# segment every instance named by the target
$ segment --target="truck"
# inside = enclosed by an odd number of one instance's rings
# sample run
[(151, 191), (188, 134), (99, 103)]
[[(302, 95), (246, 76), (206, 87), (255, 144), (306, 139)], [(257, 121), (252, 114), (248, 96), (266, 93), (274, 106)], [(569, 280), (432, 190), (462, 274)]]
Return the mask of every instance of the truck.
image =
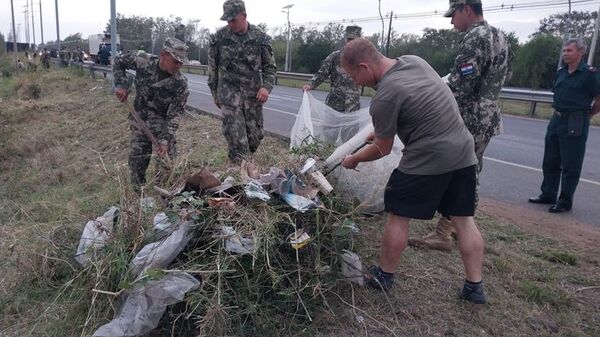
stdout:
[[(93, 61), (94, 63), (98, 63), (106, 65), (110, 64), (111, 35), (112, 34), (94, 34), (88, 36), (89, 48), (89, 59)], [(118, 33), (116, 36), (117, 47), (117, 51), (120, 52), (121, 47), (120, 42), (120, 37)]]

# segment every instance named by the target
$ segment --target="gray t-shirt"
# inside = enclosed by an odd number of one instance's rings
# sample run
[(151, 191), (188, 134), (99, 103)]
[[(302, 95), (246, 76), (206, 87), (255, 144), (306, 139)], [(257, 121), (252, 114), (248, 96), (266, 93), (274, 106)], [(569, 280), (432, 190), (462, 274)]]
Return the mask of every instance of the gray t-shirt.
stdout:
[(474, 142), (460, 115), (458, 106), (450, 89), (424, 60), (416, 56), (408, 55), (397, 58), (397, 63), (384, 74), (378, 85), (378, 90), (371, 102), (370, 110), (377, 138), (388, 139), (397, 134), (405, 146), (398, 168), (402, 173), (417, 175), (436, 175), (446, 173), (476, 164), (477, 160), (474, 151)]

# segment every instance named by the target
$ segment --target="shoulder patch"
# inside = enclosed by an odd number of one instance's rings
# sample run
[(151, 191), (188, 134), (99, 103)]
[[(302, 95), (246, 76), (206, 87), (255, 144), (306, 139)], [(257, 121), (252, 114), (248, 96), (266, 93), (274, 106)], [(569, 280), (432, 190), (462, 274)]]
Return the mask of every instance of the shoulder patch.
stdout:
[(475, 73), (475, 67), (473, 63), (463, 63), (458, 66), (458, 69), (461, 75), (464, 76), (471, 75), (471, 74)]

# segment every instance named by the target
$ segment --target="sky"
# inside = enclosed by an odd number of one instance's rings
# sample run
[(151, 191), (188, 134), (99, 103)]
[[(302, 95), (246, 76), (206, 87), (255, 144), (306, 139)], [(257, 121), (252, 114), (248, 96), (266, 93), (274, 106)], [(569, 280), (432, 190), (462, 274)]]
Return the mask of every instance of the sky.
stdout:
[[(286, 24), (286, 14), (282, 12), (282, 7), (291, 4), (295, 4), (290, 10), (290, 21), (292, 25), (336, 20), (345, 20), (344, 25), (352, 23), (351, 19), (379, 17), (379, 0), (245, 0), (248, 17), (248, 21), (255, 24), (266, 23), (269, 28), (280, 27)], [(91, 34), (101, 33), (110, 19), (110, 0), (40, 0), (42, 4), (44, 41), (56, 40), (55, 1), (58, 2), (60, 33), (62, 39), (71, 34), (81, 33), (84, 38)], [(146, 0), (115, 0), (117, 13), (127, 16), (133, 15), (159, 17), (179, 16), (185, 21), (199, 19), (200, 25), (214, 31), (226, 23), (219, 20), (222, 13), (222, 1)], [(483, 0), (484, 9), (503, 4), (507, 6), (540, 3), (557, 2), (558, 6), (552, 8), (520, 10), (484, 13), (486, 20), (491, 24), (509, 32), (515, 32), (521, 42), (525, 42), (538, 26), (541, 19), (552, 14), (568, 11), (568, 0)], [(411, 33), (421, 35), (423, 28), (451, 28), (450, 19), (440, 16), (448, 8), (448, 0), (419, 0), (405, 1), (380, 0), (382, 14), (392, 12), (397, 15), (437, 11), (440, 15), (423, 18), (393, 19), (392, 26), (397, 33)], [(7, 37), (11, 28), (11, 0), (0, 0), (0, 33)], [(24, 16), (25, 4), (32, 0), (12, 0), (15, 8), (15, 21), (21, 42), (25, 42), (25, 20)], [(584, 11), (596, 11), (600, 5), (600, 0), (573, 0), (573, 10)], [(364, 35), (370, 35), (383, 29), (380, 19), (367, 22), (353, 23), (362, 26)], [(39, 0), (33, 0), (34, 8), (35, 41), (40, 44), (40, 29)], [(316, 28), (322, 28), (325, 24), (311, 25)], [(30, 32), (30, 42), (34, 41)]]

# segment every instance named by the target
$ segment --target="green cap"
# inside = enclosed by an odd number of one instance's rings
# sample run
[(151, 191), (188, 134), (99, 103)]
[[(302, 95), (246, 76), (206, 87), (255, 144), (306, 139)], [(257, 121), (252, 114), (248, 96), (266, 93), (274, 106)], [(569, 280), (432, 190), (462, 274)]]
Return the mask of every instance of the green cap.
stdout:
[(188, 47), (181, 41), (172, 37), (170, 37), (165, 40), (163, 47), (163, 50), (167, 52), (173, 56), (176, 60), (182, 63), (188, 63), (187, 53)]
[(245, 5), (243, 1), (241, 0), (228, 0), (223, 3), (223, 14), (220, 20), (227, 21), (229, 21), (235, 18), (239, 13), (244, 12), (245, 12)]
[(345, 38), (348, 39), (353, 39), (362, 37), (362, 28), (359, 26), (353, 25), (351, 26), (347, 26), (345, 30)]
[(452, 17), (453, 14), (456, 9), (462, 6), (467, 5), (477, 4), (481, 4), (481, 0), (449, 0), (449, 2), (450, 8), (445, 12), (444, 17)]

